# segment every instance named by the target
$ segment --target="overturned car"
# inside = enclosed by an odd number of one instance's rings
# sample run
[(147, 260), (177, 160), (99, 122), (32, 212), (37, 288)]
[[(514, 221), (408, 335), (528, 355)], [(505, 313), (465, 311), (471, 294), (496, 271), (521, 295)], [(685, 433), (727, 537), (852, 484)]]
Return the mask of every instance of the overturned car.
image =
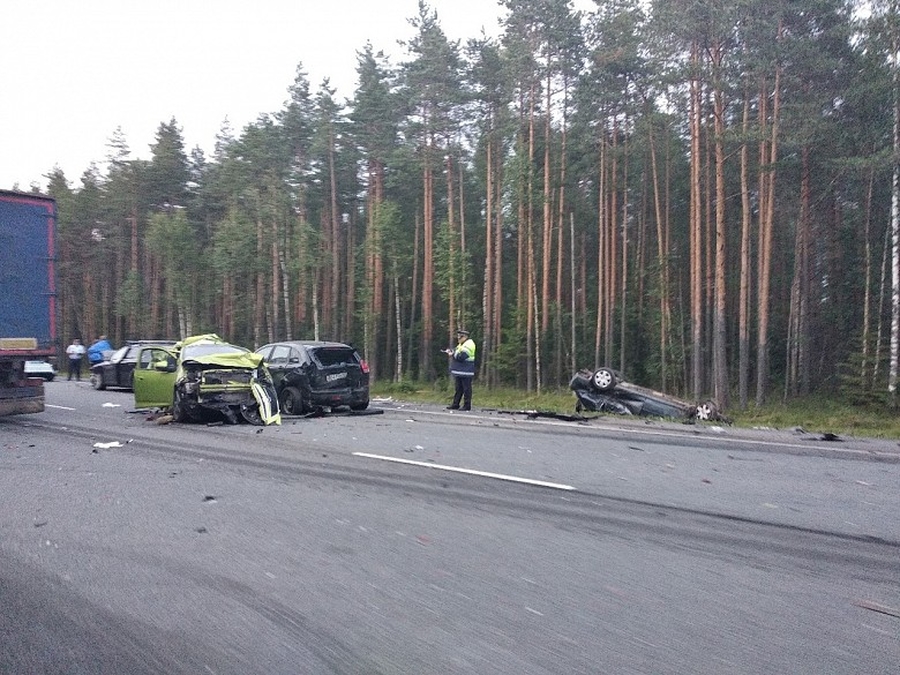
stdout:
[(714, 420), (721, 419), (720, 414), (714, 402), (708, 401), (698, 404), (688, 403), (663, 393), (624, 381), (620, 377), (617, 372), (609, 368), (600, 368), (595, 370), (582, 369), (575, 373), (570, 382), (570, 387), (576, 395), (576, 411), (606, 412), (615, 414), (678, 418), (688, 420)]
[(237, 423), (243, 420), (256, 425), (280, 424), (281, 420), (277, 397), (271, 377), (261, 357), (247, 349), (228, 343), (215, 334), (204, 334), (187, 338), (171, 346), (158, 344), (142, 346), (138, 354), (132, 382), (136, 408), (169, 408), (175, 422), (224, 420), (230, 423)]

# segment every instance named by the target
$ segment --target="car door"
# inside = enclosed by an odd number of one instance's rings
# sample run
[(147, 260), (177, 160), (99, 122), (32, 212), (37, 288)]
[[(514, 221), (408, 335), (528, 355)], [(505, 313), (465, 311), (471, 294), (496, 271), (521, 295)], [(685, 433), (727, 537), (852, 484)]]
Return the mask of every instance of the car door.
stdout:
[(171, 406), (173, 402), (177, 358), (175, 352), (161, 347), (142, 347), (138, 353), (137, 361), (134, 372), (134, 395), (136, 408), (165, 407)]
[(267, 355), (265, 355), (267, 367), (272, 377), (276, 390), (280, 394), (286, 385), (285, 380), (285, 376), (289, 365), (292, 348), (288, 345), (275, 344)]
[(123, 378), (122, 371), (122, 361), (128, 357), (130, 353), (133, 358), (137, 348), (133, 346), (125, 346), (116, 351), (109, 359), (109, 366), (105, 374), (105, 384), (120, 387), (126, 386), (131, 388), (130, 372), (128, 379)]

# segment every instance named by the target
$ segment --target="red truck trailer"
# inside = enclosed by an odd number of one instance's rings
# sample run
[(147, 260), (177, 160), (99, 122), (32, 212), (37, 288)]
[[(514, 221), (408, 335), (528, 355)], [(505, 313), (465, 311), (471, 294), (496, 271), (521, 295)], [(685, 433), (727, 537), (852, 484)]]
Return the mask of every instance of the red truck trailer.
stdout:
[(0, 190), (0, 416), (44, 411), (44, 380), (27, 376), (24, 362), (56, 356), (58, 350), (56, 316), (56, 204), (54, 199), (40, 194)]

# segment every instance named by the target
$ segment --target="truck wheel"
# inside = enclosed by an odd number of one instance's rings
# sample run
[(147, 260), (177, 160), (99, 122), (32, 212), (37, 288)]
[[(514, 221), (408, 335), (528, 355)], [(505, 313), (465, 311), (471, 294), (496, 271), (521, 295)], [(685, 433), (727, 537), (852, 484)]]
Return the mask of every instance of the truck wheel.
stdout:
[(92, 373), (90, 377), (91, 384), (94, 389), (100, 391), (104, 390), (106, 388), (102, 376), (96, 373)]

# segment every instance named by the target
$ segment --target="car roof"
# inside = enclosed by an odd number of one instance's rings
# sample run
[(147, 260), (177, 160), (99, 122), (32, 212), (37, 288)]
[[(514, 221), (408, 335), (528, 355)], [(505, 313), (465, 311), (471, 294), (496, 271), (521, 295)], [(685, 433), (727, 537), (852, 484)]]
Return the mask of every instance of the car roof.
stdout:
[(171, 339), (139, 339), (137, 340), (127, 340), (125, 343), (126, 346), (137, 345), (156, 345), (154, 344), (163, 345), (173, 345), (178, 341)]
[(290, 341), (285, 341), (270, 343), (259, 348), (260, 349), (264, 349), (268, 347), (272, 347), (278, 345), (283, 345), (295, 347), (335, 347), (355, 349), (352, 345), (345, 343), (333, 341), (301, 340), (292, 340)]

